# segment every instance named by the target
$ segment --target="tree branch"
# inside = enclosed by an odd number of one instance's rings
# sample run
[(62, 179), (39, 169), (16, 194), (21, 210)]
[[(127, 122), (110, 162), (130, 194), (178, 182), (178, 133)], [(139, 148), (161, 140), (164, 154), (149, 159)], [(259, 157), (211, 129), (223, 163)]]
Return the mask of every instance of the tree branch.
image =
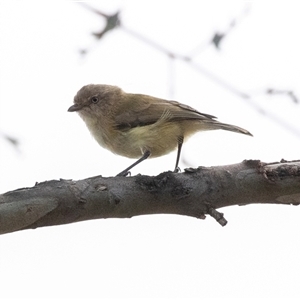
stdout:
[(131, 177), (112, 177), (106, 178), (99, 176), (77, 181), (67, 180), (54, 180), (38, 183), (34, 187), (17, 189), (0, 195), (0, 234), (26, 229), (63, 224), (93, 219), (106, 218), (128, 218), (133, 216), (149, 214), (179, 214), (204, 219), (206, 214), (212, 215), (223, 227), (227, 222), (221, 213), (215, 210), (219, 208), (232, 205), (241, 205), (257, 203), (292, 204), (296, 205), (300, 204), (300, 161), (282, 161), (278, 163), (265, 163), (255, 160), (248, 160), (234, 165), (211, 167), (188, 168), (182, 173), (165, 172), (155, 176), (138, 175)]

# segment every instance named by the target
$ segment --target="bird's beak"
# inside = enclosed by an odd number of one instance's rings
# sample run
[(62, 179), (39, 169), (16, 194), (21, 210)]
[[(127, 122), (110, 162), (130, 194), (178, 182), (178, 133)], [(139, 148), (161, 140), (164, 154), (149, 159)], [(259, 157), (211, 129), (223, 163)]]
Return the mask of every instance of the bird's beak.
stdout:
[(82, 106), (78, 105), (79, 104), (75, 104), (71, 106), (70, 106), (68, 110), (68, 112), (80, 111), (78, 110), (82, 109)]

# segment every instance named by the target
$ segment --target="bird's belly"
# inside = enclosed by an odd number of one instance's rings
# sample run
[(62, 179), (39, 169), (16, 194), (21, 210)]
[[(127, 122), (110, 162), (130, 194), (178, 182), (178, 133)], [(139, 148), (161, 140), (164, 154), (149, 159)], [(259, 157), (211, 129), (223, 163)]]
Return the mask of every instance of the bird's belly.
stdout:
[(172, 151), (175, 150), (178, 144), (178, 138), (181, 134), (180, 133), (180, 129), (173, 125), (173, 126), (167, 124), (158, 128), (154, 125), (142, 126), (133, 128), (125, 132), (120, 133), (114, 140), (115, 141), (112, 145), (112, 151), (117, 154), (131, 158), (140, 158), (145, 151), (150, 151), (150, 157), (158, 157), (167, 154)]

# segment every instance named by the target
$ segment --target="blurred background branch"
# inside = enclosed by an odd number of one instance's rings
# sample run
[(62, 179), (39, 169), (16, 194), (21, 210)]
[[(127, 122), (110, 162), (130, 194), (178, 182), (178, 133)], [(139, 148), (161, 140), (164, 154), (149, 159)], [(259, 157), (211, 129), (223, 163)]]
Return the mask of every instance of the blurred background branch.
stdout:
[[(220, 76), (216, 74), (194, 61), (194, 58), (199, 55), (206, 49), (212, 46), (219, 51), (221, 51), (221, 44), (224, 40), (235, 27), (242, 22), (245, 17), (249, 15), (251, 7), (249, 3), (246, 3), (245, 6), (240, 15), (230, 21), (227, 29), (213, 33), (210, 40), (202, 42), (188, 55), (183, 55), (170, 50), (139, 32), (125, 26), (120, 18), (120, 10), (113, 14), (109, 15), (85, 3), (79, 3), (80, 5), (94, 13), (105, 19), (105, 27), (97, 33), (91, 33), (99, 40), (100, 40), (111, 31), (119, 28), (126, 33), (162, 53), (166, 55), (170, 62), (169, 65), (170, 70), (169, 74), (170, 78), (169, 83), (170, 98), (174, 96), (175, 86), (173, 76), (172, 74), (176, 71), (174, 67), (174, 63), (176, 60), (180, 60), (184, 62), (199, 73), (221, 87), (244, 100), (250, 107), (279, 125), (292, 133), (300, 139), (300, 130), (289, 124), (285, 119), (274, 114), (270, 111), (262, 107), (258, 102), (254, 100), (255, 95), (240, 89)], [(286, 95), (296, 104), (298, 104), (298, 98), (293, 90), (283, 90), (275, 87), (266, 89), (265, 94), (273, 96), (276, 95)], [(86, 54), (88, 50), (84, 50), (80, 52)]]

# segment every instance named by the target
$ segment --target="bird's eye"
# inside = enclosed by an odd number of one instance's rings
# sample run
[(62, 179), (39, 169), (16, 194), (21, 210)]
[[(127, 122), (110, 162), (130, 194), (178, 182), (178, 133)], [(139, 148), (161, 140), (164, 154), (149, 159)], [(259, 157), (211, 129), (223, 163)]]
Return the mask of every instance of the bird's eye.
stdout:
[(92, 103), (96, 104), (99, 100), (97, 96), (96, 98), (95, 96), (91, 98), (91, 103)]

